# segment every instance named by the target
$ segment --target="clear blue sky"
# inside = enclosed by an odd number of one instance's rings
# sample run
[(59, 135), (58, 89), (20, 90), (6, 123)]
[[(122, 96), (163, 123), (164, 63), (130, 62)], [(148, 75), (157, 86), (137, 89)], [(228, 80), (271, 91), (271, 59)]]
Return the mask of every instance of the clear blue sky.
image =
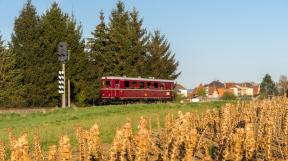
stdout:
[[(128, 9), (136, 8), (144, 19), (144, 26), (150, 31), (158, 29), (167, 36), (171, 44), (172, 51), (176, 53), (176, 57), (180, 64), (179, 69), (182, 73), (177, 81), (184, 84), (186, 87), (191, 88), (202, 82), (207, 83), (213, 80), (234, 81), (238, 82), (243, 81), (249, 81), (260, 82), (265, 73), (271, 73), (273, 80), (278, 80), (281, 74), (288, 75), (288, 0), (192, 0), (184, 0), (180, 1), (168, 0), (123, 0)], [(71, 13), (73, 12), (76, 18), (83, 26), (83, 35), (85, 38), (90, 37), (90, 33), (98, 23), (99, 10), (103, 9), (107, 20), (111, 11), (115, 6), (117, 0), (58, 0), (62, 9), (66, 12)], [(26, 0), (0, 0), (0, 33), (5, 40), (9, 41), (13, 28), (14, 19), (18, 15)], [(49, 8), (53, 0), (32, 0), (39, 14), (43, 14), (44, 11)]]

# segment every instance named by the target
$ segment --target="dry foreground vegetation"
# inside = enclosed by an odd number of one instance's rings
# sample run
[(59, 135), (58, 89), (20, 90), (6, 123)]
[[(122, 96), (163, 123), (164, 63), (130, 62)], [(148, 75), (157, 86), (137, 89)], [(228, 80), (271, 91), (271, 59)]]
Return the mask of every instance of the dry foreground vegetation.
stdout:
[[(0, 143), (0, 160), (19, 160), (23, 161), (34, 160), (47, 160), (51, 161), (62, 160), (123, 160), (135, 161), (150, 160), (183, 160), (187, 161), (198, 160), (233, 160), (237, 161), (242, 160), (288, 160), (288, 99), (282, 98), (276, 98), (271, 100), (231, 103), (227, 103), (221, 108), (208, 109), (201, 114), (194, 111), (186, 112), (186, 113), (179, 111), (177, 115), (170, 113), (166, 113), (163, 118), (163, 126), (161, 126), (161, 120), (157, 114), (153, 118), (139, 116), (137, 130), (133, 131), (131, 119), (127, 118), (123, 126), (118, 128), (111, 144), (108, 148), (100, 142), (100, 135), (101, 131), (96, 123), (89, 129), (80, 126), (76, 126), (74, 131), (77, 142), (77, 146), (73, 147), (70, 142), (70, 138), (66, 135), (59, 136), (59, 142), (49, 146), (45, 152), (41, 146), (39, 132), (34, 131), (32, 142), (28, 142), (28, 134), (25, 132), (17, 138), (13, 135), (13, 129), (8, 129), (9, 144)], [(156, 122), (156, 128), (153, 128), (152, 122)]]

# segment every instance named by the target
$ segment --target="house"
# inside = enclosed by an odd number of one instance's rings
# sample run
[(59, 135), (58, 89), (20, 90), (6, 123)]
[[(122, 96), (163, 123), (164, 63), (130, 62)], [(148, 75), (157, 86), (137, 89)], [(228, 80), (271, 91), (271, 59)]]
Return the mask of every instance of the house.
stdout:
[(207, 89), (208, 93), (207, 91), (207, 95), (206, 93), (208, 99), (216, 99), (220, 98), (219, 93), (216, 87), (209, 87), (208, 85)]
[(229, 83), (224, 83), (225, 88), (227, 92), (235, 95), (236, 96), (241, 96), (241, 84), (232, 82), (227, 82)]
[[(228, 91), (229, 88), (229, 92), (234, 94), (234, 95), (239, 97), (240, 96), (257, 96), (259, 93), (260, 89), (259, 85), (255, 83), (251, 83), (247, 82), (241, 83), (227, 82), (229, 83), (225, 83), (225, 89)], [(233, 89), (233, 93), (232, 91)]]
[(259, 95), (260, 87), (258, 84), (254, 83), (245, 82), (243, 83), (227, 82), (223, 83), (221, 81), (218, 80), (214, 81), (213, 81), (210, 83), (203, 86), (206, 88), (206, 95), (208, 99), (219, 99), (223, 96), (225, 92), (233, 94), (238, 97), (254, 97)]
[(182, 85), (177, 83), (175, 86), (175, 92), (176, 90), (177, 94), (181, 94), (182, 95), (185, 97), (189, 96), (188, 95), (188, 90)]
[(252, 98), (253, 94), (253, 85), (250, 83), (242, 83), (241, 86), (241, 96), (251, 96)]
[(206, 95), (208, 99), (220, 99), (223, 95), (225, 91), (224, 84), (225, 83), (223, 83), (218, 80), (217, 81), (213, 81), (210, 83), (203, 86), (206, 88)]

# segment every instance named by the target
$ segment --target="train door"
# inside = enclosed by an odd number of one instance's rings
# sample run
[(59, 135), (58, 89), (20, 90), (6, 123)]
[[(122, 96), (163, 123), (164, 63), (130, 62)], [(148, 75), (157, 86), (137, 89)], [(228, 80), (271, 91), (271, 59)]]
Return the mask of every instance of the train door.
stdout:
[(104, 81), (103, 79), (102, 86), (102, 97), (109, 98), (111, 97), (111, 81), (106, 79)]
[(158, 82), (154, 82), (153, 85), (153, 87), (154, 91), (153, 89), (154, 93), (154, 98), (158, 99), (159, 97), (160, 99), (159, 85), (159, 83)]
[(144, 89), (144, 82), (142, 81), (140, 82), (139, 83), (139, 90), (140, 88), (139, 93), (139, 98), (142, 98), (145, 97), (143, 98), (147, 97), (147, 93), (145, 96), (146, 91)]
[(114, 96), (115, 98), (119, 98), (120, 96), (120, 89), (119, 91), (120, 87), (120, 81), (118, 80), (114, 80), (115, 83), (114, 86), (115, 84), (114, 89)]
[(147, 91), (146, 89), (147, 92), (145, 93), (145, 97), (149, 98), (152, 97), (151, 84), (151, 82), (146, 82), (146, 87)]
[(110, 90), (111, 98), (115, 98), (115, 80), (110, 80), (110, 85), (111, 83), (110, 88)]

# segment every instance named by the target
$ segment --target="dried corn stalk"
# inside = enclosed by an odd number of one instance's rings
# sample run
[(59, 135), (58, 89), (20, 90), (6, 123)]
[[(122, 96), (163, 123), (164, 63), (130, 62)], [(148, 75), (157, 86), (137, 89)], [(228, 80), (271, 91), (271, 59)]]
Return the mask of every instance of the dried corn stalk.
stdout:
[(68, 161), (72, 159), (72, 149), (70, 144), (70, 140), (68, 136), (65, 135), (61, 137), (59, 143), (59, 160), (62, 161)]

